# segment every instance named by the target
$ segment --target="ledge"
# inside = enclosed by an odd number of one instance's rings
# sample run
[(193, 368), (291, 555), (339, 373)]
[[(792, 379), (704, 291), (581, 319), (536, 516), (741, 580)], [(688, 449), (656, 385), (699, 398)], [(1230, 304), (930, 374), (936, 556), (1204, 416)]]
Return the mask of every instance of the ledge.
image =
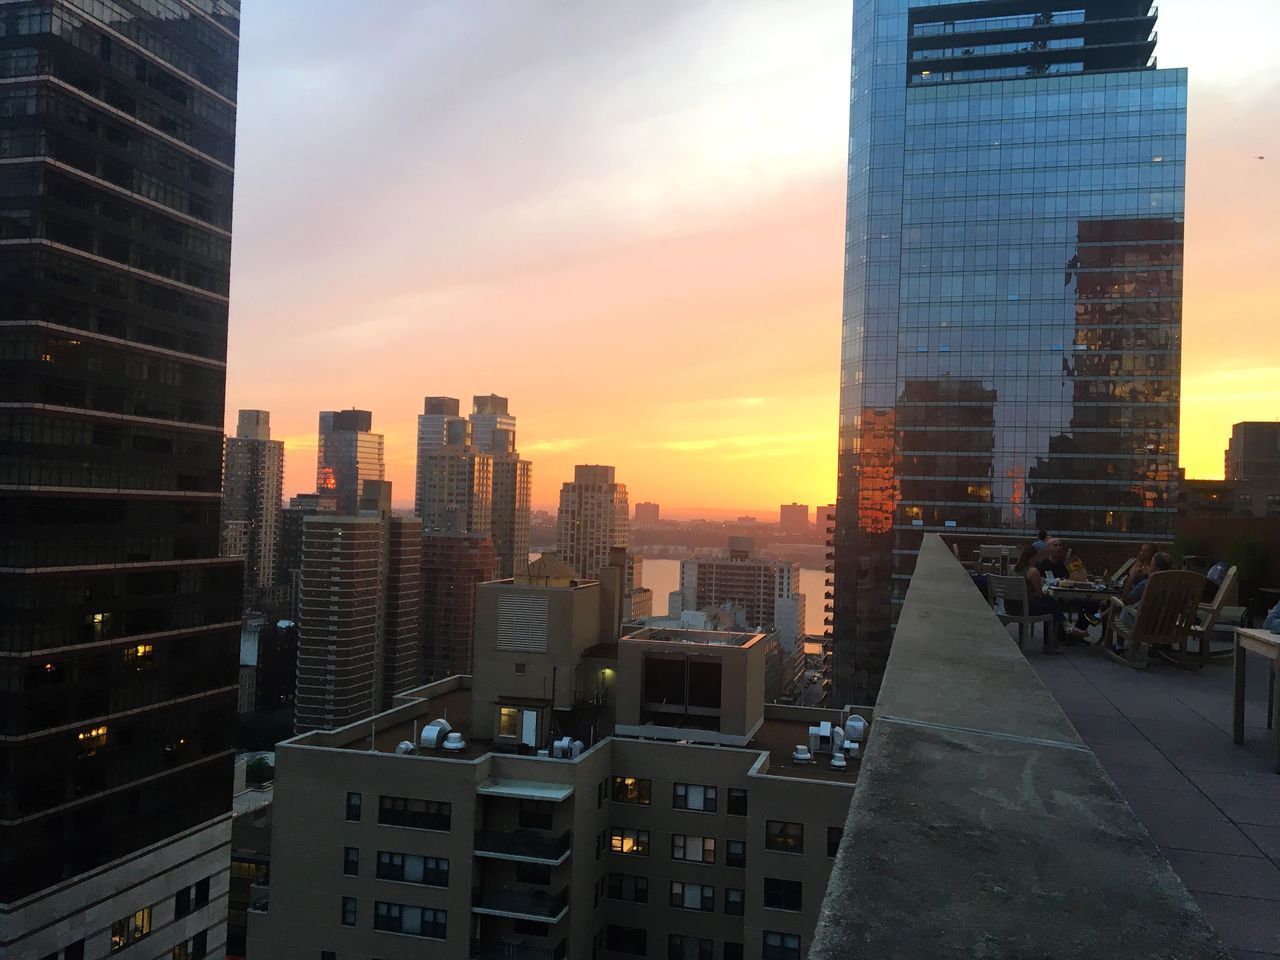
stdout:
[(926, 536), (898, 624), (855, 794), (810, 951), (810, 960), (845, 958), (981, 957), (990, 960), (1039, 958), (1228, 959), (1229, 955), (1187, 891), (960, 566), (937, 536)]

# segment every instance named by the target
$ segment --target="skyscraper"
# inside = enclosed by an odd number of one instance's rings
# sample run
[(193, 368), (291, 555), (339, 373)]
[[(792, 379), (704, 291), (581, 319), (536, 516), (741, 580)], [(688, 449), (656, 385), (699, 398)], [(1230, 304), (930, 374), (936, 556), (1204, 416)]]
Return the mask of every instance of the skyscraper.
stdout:
[(637, 527), (644, 526), (654, 526), (658, 524), (660, 519), (660, 504), (645, 501), (635, 505), (634, 522)]
[(1280, 422), (1241, 422), (1233, 425), (1232, 432), (1224, 457), (1224, 478), (1228, 481), (1280, 480)]
[(357, 513), (365, 482), (369, 480), (383, 481), (385, 476), (383, 435), (372, 432), (372, 414), (368, 411), (351, 409), (340, 411), (323, 411), (319, 416), (316, 489), (318, 493), (331, 493), (337, 496), (338, 513), (351, 516)]
[(421, 674), (424, 679), (433, 680), (457, 674), (471, 674), (476, 608), (476, 589), (479, 584), (496, 579), (497, 560), (491, 539), (486, 535), (460, 533), (437, 535), (427, 533), (422, 536), (421, 643)]
[(390, 516), (390, 483), (369, 480), (359, 515), (309, 514), (303, 521), (303, 556), (299, 595), (295, 730), (333, 729), (390, 704), (391, 696), (416, 684), (419, 675), (421, 530), (417, 521)]
[(508, 398), (491, 394), (484, 396), (473, 396), (473, 410), (469, 417), (473, 428), (473, 441), (479, 449), (493, 453), (502, 442), (494, 437), (495, 430), (507, 430), (514, 441), (517, 419), (508, 412)]
[(520, 458), (514, 447), (514, 433), (504, 428), (493, 430), (494, 443), (493, 454), (492, 540), (498, 563), (497, 576), (504, 579), (511, 577), (522, 571), (529, 561), (531, 542), (530, 533), (532, 470), (532, 462)]
[(244, 565), (244, 606), (250, 607), (267, 598), (275, 583), (282, 502), (284, 441), (270, 439), (269, 412), (257, 410), (240, 410), (236, 436), (227, 438), (224, 462), (222, 524), (245, 524)]
[(785, 532), (806, 533), (810, 531), (811, 527), (809, 519), (809, 505), (794, 503), (780, 505), (779, 512), (779, 525)]
[(1185, 70), (1155, 70), (1152, 0), (1124, 0), (1056, 9), (1034, 0), (962, 0), (942, 6), (921, 0), (857, 0), (854, 16), (835, 581), (834, 702), (871, 702), (878, 692), (894, 621), (923, 533), (986, 539), (1026, 540), (1039, 527), (1070, 534), (1078, 553), (1105, 557), (1134, 541), (1171, 539), (1177, 478), (1186, 86)]
[(630, 547), (629, 511), (626, 486), (616, 482), (615, 467), (598, 465), (576, 465), (573, 481), (564, 483), (561, 488), (557, 521), (557, 556), (583, 579), (598, 578), (601, 567), (608, 563), (611, 549)]
[(454, 397), (424, 397), (424, 412), (418, 417), (418, 458), (420, 463), (426, 450), (444, 444), (446, 424), (448, 420), (459, 417), (459, 401)]
[(0, 647), (7, 655), (0, 729), (0, 951), (9, 956), (102, 958), (145, 937), (147, 956), (218, 952), (224, 941), (233, 758), (228, 737), (235, 712), (241, 581), (240, 562), (218, 558), (239, 15), (235, 0), (156, 5), (52, 2), (4, 7), (5, 83), (0, 138), (7, 188), (1, 222), (0, 289), (5, 307), (0, 336)]
[(446, 419), (444, 443), (420, 446), (415, 497), (415, 515), (420, 518), (423, 531), (429, 533), (465, 533), (489, 536), (491, 532), (493, 484), (493, 456), (472, 444), (471, 424), (464, 418), (452, 417)]

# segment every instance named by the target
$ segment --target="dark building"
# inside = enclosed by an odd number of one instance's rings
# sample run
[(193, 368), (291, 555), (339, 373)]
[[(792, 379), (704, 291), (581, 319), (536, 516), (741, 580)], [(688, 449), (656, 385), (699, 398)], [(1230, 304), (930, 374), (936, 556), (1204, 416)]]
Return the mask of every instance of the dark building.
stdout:
[(1280, 422), (1242, 422), (1234, 425), (1229, 443), (1224, 455), (1225, 467), (1224, 478), (1229, 481), (1245, 481), (1280, 480)]
[(287, 620), (265, 623), (258, 635), (257, 648), (255, 707), (257, 711), (274, 711), (290, 706), (294, 701), (298, 636), (297, 623)]
[(222, 949), (233, 760), (228, 737), (235, 714), (242, 564), (218, 556), (239, 23), (238, 0), (94, 3), (46, 1), (0, 5), (2, 199), (0, 208), (0, 545), (0, 928), (5, 956), (101, 958), (146, 937), (150, 956)]
[(269, 412), (260, 410), (240, 410), (238, 416), (236, 435), (226, 439), (224, 463), (222, 519), (224, 534), (224, 555), (229, 526), (243, 533), (243, 543), (240, 554), (244, 563), (244, 607), (258, 609), (263, 604), (276, 602), (277, 549), (279, 544), (284, 456), (284, 441), (270, 439)]
[(1036, 0), (859, 0), (854, 14), (838, 496), (834, 553), (834, 703), (867, 703), (875, 700), (900, 605), (923, 533), (936, 532), (971, 543), (1028, 541), (1039, 526), (1069, 535), (1083, 557), (1107, 557), (1140, 540), (1171, 540), (1177, 482), (1186, 88), (1186, 71), (1154, 69), (1155, 12), (1149, 0), (1053, 6)]
[(487, 536), (466, 534), (434, 534), (423, 535), (421, 565), (422, 587), (422, 677), (428, 681), (458, 674), (470, 674), (473, 661), (473, 643), (476, 613), (476, 589), (479, 584), (495, 579), (498, 561), (492, 542)]
[(298, 585), (302, 564), (303, 534), (303, 523), (306, 516), (317, 513), (337, 513), (337, 497), (331, 494), (299, 494), (290, 499), (289, 506), (281, 511), (279, 540), (276, 552), (277, 567), (275, 581), (278, 588), (287, 590), (289, 619), (297, 620)]

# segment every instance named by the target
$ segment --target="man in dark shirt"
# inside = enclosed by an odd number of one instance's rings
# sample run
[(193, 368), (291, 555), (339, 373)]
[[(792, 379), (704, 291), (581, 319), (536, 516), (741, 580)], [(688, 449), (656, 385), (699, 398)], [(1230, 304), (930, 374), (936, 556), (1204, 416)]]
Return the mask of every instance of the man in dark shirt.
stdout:
[[(1055, 536), (1047, 541), (1047, 553), (1045, 558), (1036, 563), (1036, 567), (1046, 579), (1067, 580), (1071, 578), (1067, 565), (1068, 550), (1064, 540)], [(1095, 600), (1071, 600), (1063, 603), (1064, 609), (1076, 613), (1077, 617), (1075, 626), (1079, 629), (1087, 629), (1100, 621), (1097, 612), (1099, 605)]]

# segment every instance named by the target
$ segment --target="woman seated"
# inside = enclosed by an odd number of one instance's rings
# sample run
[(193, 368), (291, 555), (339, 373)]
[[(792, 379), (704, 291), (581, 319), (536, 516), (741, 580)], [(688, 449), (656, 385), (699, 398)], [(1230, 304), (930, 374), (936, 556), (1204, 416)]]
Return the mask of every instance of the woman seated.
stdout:
[[(1088, 630), (1075, 626), (1067, 628), (1065, 624), (1066, 617), (1062, 607), (1057, 599), (1044, 593), (1044, 576), (1036, 566), (1037, 548), (1030, 543), (1022, 551), (1012, 571), (1025, 579), (1030, 606), (1029, 616), (1049, 614), (1053, 616), (1051, 634), (1052, 640), (1045, 644), (1045, 653), (1057, 653), (1056, 646), (1059, 639), (1069, 643), (1084, 643)], [(1013, 616), (1021, 615), (1020, 611), (1006, 609)]]

